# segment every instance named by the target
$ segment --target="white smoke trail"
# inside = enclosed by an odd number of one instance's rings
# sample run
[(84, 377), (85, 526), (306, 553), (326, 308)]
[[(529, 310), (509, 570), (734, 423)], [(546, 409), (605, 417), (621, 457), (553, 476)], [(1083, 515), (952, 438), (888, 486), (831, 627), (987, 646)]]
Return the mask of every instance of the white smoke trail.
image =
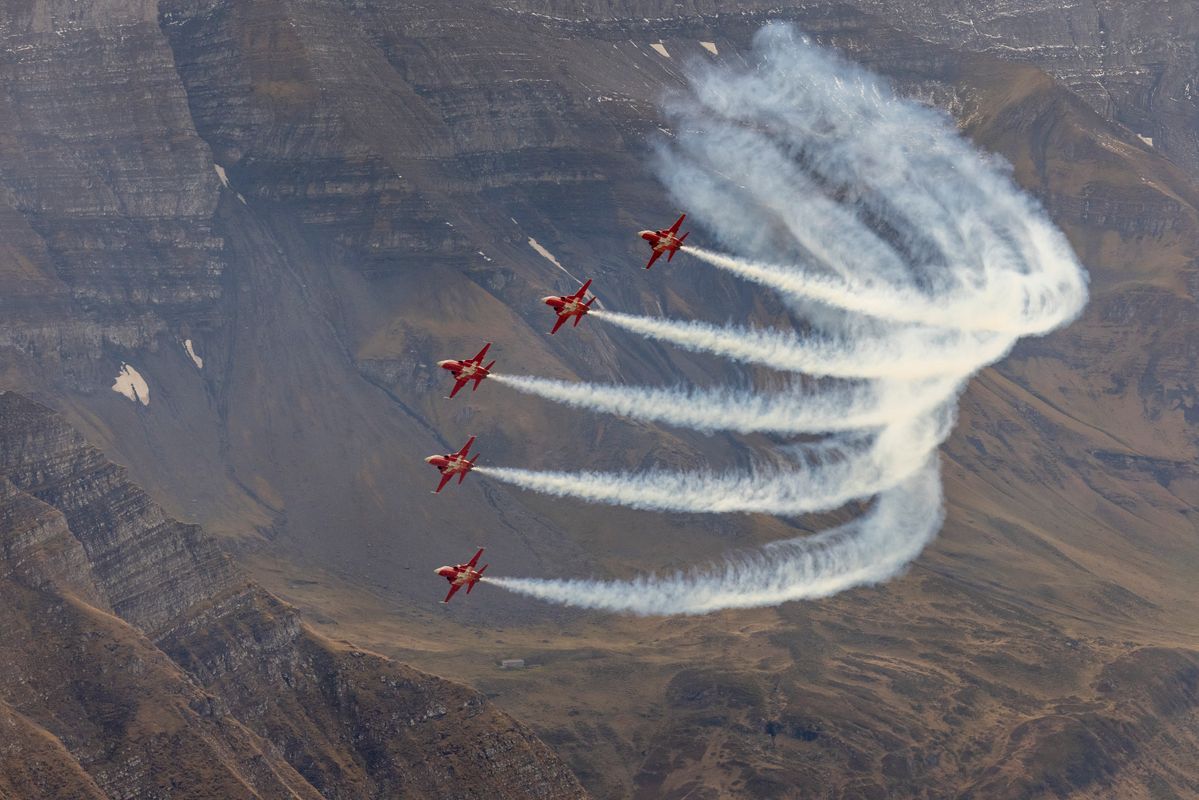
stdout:
[(878, 433), (867, 447), (846, 446), (840, 457), (814, 465), (798, 465), (793, 469), (759, 468), (748, 473), (666, 472), (617, 473), (585, 472), (547, 472), (495, 467), (475, 467), (476, 472), (529, 489), (557, 496), (571, 496), (591, 502), (613, 503), (639, 509), (699, 513), (758, 513), (792, 516), (835, 509), (853, 500), (872, 496), (899, 483), (929, 462), (930, 455), (952, 429), (953, 405), (944, 405), (936, 412), (889, 425)]
[(905, 327), (870, 336), (823, 338), (734, 326), (720, 326), (699, 322), (656, 319), (610, 311), (593, 312), (591, 316), (646, 337), (669, 342), (688, 350), (713, 353), (733, 360), (766, 366), (777, 370), (844, 378), (883, 378), (917, 380), (949, 375), (962, 376), (1002, 357), (1014, 343), (1014, 337), (995, 334), (950, 331), (928, 328)]
[(870, 510), (852, 523), (813, 536), (779, 543), (701, 571), (627, 581), (496, 579), (491, 583), (555, 602), (644, 614), (697, 613), (822, 596), (895, 575), (936, 534), (942, 516), (936, 450), (952, 428), (954, 395), (973, 373), (1004, 356), (1021, 336), (1044, 334), (1073, 320), (1086, 302), (1086, 277), (1064, 238), (994, 159), (981, 157), (942, 114), (897, 97), (877, 79), (784, 27), (770, 26), (758, 34), (750, 69), (711, 66), (692, 78), (690, 94), (670, 106), (676, 135), (660, 154), (660, 174), (681, 203), (737, 258), (692, 246), (685, 252), (777, 292), (805, 314), (810, 331), (784, 332), (593, 311), (594, 318), (676, 346), (780, 370), (825, 377), (814, 389), (760, 396), (746, 392), (623, 388), (506, 377), (511, 387), (574, 406), (708, 431), (839, 432), (820, 446), (782, 447), (796, 465), (729, 474), (656, 472), (628, 474), (538, 472), (479, 467), (482, 473), (535, 491), (654, 510), (802, 514), (875, 498)]
[(840, 278), (793, 267), (749, 261), (687, 245), (684, 251), (710, 264), (784, 294), (824, 303), (845, 310), (897, 322), (967, 331), (989, 331), (1020, 336), (1047, 332), (1061, 325), (1056, 315), (1041, 313), (1042, 308), (1057, 301), (1059, 291), (1046, 286), (1029, 287), (1017, 276), (1002, 274), (994, 276), (987, 288), (995, 300), (981, 309), (978, 295), (969, 296), (965, 290), (959, 290), (958, 296), (942, 296), (934, 300), (904, 287), (857, 284)]
[(828, 433), (875, 428), (927, 413), (958, 391), (960, 384), (956, 377), (925, 381), (871, 382), (853, 386), (838, 385), (807, 390), (796, 388), (769, 394), (752, 391), (722, 389), (648, 388), (568, 382), (527, 376), (512, 376), (493, 373), (489, 378), (519, 391), (575, 407), (707, 432), (725, 430), (743, 433), (766, 432), (785, 434)]
[(628, 581), (568, 579), (548, 580), (496, 577), (489, 582), (501, 587), (552, 602), (587, 608), (644, 615), (703, 614), (725, 609), (770, 606), (789, 601), (827, 597), (843, 590), (888, 580), (912, 560), (935, 535), (941, 524), (941, 489), (935, 464), (929, 464), (903, 483), (881, 494), (873, 508), (853, 522), (815, 535), (776, 542), (759, 551), (730, 557), (718, 566), (665, 576), (647, 575)]

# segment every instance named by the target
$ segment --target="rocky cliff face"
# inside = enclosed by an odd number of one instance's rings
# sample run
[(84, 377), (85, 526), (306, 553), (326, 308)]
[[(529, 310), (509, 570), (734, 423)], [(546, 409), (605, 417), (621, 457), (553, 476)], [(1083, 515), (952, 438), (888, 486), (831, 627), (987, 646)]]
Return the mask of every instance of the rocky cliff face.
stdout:
[[(450, 785), (432, 761), (393, 772), (412, 752), (461, 753), (436, 716), (410, 729), (437, 683), (325, 641), (237, 574), (200, 533), (168, 517), (199, 521), (260, 567), (257, 577), (320, 612), (323, 629), (471, 680), (548, 737), (595, 792), (608, 797), (793, 796), (1185, 796), (1196, 793), (1193, 595), (1196, 324), (1193, 11), (1186, 3), (1059, 5), (877, 2), (778, 4), (656, 0), (392, 3), (381, 0), (92, 2), (9, 3), (0, 18), (0, 379), (55, 406), (145, 486), (169, 517), (101, 457), (41, 433), (12, 469), (13, 568), (38, 587), (15, 620), (43, 620), (20, 642), (92, 647), (23, 706), (15, 689), (0, 709), (29, 761), (5, 766), (0, 781), (56, 780), (83, 798), (145, 775), (147, 737), (180, 736), (200, 763), (267, 793), (379, 791)], [(678, 623), (582, 618), (496, 594), (443, 612), (430, 568), (486, 543), (493, 561), (529, 573), (618, 573), (691, 561), (793, 530), (773, 521), (674, 517), (548, 502), (473, 480), (433, 500), (422, 457), (475, 432), (495, 463), (613, 467), (747, 459), (746, 443), (600, 419), (517, 399), (492, 386), (450, 405), (433, 363), (494, 337), (505, 370), (634, 382), (711, 381), (724, 366), (601, 330), (549, 340), (539, 296), (572, 283), (530, 240), (575, 274), (594, 277), (614, 306), (685, 316), (775, 314), (754, 292), (705, 270), (637, 271), (641, 244), (628, 235), (670, 207), (644, 163), (660, 123), (655, 103), (691, 59), (737, 59), (754, 29), (785, 18), (951, 110), (981, 145), (1003, 154), (1066, 230), (1093, 275), (1093, 305), (1073, 329), (1023, 347), (972, 386), (945, 458), (950, 517), (941, 539), (902, 581), (820, 603)], [(164, 700), (138, 705), (132, 687), (84, 671), (110, 645), (135, 675), (161, 675)], [(497, 677), (481, 665), (518, 648), (545, 668)], [(149, 405), (109, 390), (124, 362), (147, 382)], [(519, 741), (503, 739), (470, 750), (519, 759)], [(486, 718), (468, 695), (440, 705)], [(3, 683), (41, 680), (31, 661)], [(89, 725), (71, 739), (58, 717)]]
[(1035, 2), (958, 2), (910, 3), (888, 0), (862, 0), (854, 5), (886, 18), (919, 37), (958, 49), (989, 54), (1005, 60), (1033, 64), (1051, 74), (1100, 114), (1143, 137), (1142, 143), (1157, 148), (1188, 170), (1193, 178), (1199, 175), (1199, 136), (1195, 133), (1199, 113), (1199, 95), (1194, 82), (1199, 63), (1193, 44), (1199, 29), (1199, 11), (1192, 2), (1129, 3), (1110, 0), (1075, 5)]
[(6, 733), (0, 783), (18, 797), (247, 797), (328, 798), (399, 797), (584, 797), (574, 777), (535, 737), (471, 691), (315, 634), (303, 625), (296, 611), (246, 580), (198, 527), (171, 520), (148, 497), (50, 410), (10, 392), (0, 394), (0, 592), (6, 609), (0, 627), (0, 708)]
[[(211, 225), (219, 187), (207, 145), (196, 135), (185, 96), (175, 74), (171, 53), (158, 30), (156, 6), (153, 2), (51, 3), (9, 3), (0, 14), (0, 83), (0, 116), (5, 120), (3, 189), (0, 193), (0, 217), (14, 255), (0, 272), (7, 313), (0, 329), (0, 341), (31, 355), (36, 367), (49, 367), (77, 388), (88, 389), (107, 377), (95, 363), (115, 348), (151, 348), (160, 334), (195, 323), (211, 313), (220, 293), (222, 241)], [(48, 301), (58, 310), (52, 325), (34, 308)]]

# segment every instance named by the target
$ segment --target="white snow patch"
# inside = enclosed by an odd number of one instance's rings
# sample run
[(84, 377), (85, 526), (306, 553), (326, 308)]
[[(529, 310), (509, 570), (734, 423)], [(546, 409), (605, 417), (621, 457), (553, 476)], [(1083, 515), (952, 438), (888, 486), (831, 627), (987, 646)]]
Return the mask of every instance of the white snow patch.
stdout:
[(225, 169), (221, 165), (213, 163), (214, 169), (223, 186), (226, 188), (230, 188), (230, 186)]
[(186, 339), (184, 342), (184, 346), (187, 353), (198, 369), (203, 369), (203, 359), (197, 355), (193, 348), (193, 344), (191, 339)]
[(672, 58), (663, 43), (659, 42), (657, 43), (651, 43), (651, 47), (661, 56), (665, 58)]
[(1154, 145), (1154, 141), (1152, 137), (1145, 136), (1140, 134), (1136, 134), (1139, 139), (1152, 148)]
[(247, 204), (245, 199), (241, 193), (237, 193), (236, 196), (239, 201), (244, 205), (246, 205)]
[(487, 256), (482, 250), (476, 252), (485, 260), (489, 262), (493, 261), (492, 260), (491, 258)]
[(716, 44), (713, 42), (701, 41), (700, 43), (702, 47), (708, 51), (713, 55), (718, 55), (718, 50)]
[(129, 364), (123, 362), (120, 370), (113, 384), (112, 389), (134, 402), (141, 402), (144, 406), (148, 406), (150, 402), (150, 396), (148, 384), (139, 372)]

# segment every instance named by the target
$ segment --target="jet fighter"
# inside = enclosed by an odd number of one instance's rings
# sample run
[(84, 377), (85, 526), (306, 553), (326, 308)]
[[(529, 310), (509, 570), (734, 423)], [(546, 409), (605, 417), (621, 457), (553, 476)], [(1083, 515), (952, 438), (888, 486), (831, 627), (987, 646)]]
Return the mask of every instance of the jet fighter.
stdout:
[(673, 256), (681, 247), (689, 232), (684, 233), (681, 237), (677, 235), (682, 222), (687, 214), (683, 214), (670, 228), (656, 231), (645, 230), (639, 232), (639, 237), (651, 243), (652, 255), (646, 267), (648, 270), (663, 253), (670, 253), (667, 257), (668, 261), (672, 260)]
[(544, 303), (552, 307), (558, 315), (556, 323), (550, 333), (555, 334), (565, 322), (573, 316), (575, 319), (573, 324), (576, 328), (581, 318), (589, 312), (591, 303), (595, 301), (595, 295), (585, 302), (583, 298), (592, 282), (589, 278), (576, 293), (566, 296), (549, 296), (542, 299)]
[(488, 341), (475, 357), (467, 360), (444, 360), (438, 362), (438, 366), (451, 372), (456, 382), (448, 398), (453, 398), (463, 386), (473, 380), (474, 384), (472, 391), (476, 391), (481, 381), (489, 376), (489, 372), (496, 362), (495, 360), (483, 367), (482, 361), (492, 343)]
[(433, 455), (426, 458), (425, 462), (433, 465), (438, 468), (442, 476), (437, 489), (432, 493), (439, 493), (450, 480), (456, 475), (458, 476), (458, 483), (461, 484), (467, 474), (474, 468), (478, 455), (468, 461), (467, 454), (476, 437), (472, 435), (463, 447), (456, 453), (441, 455)]
[(480, 548), (474, 556), (468, 563), (449, 566), (443, 566), (435, 570), (435, 574), (445, 577), (450, 583), (449, 591), (442, 603), (448, 603), (453, 596), (463, 585), (467, 585), (467, 593), (470, 593), (474, 585), (480, 581), (488, 564), (477, 570), (474, 568), (485, 549)]

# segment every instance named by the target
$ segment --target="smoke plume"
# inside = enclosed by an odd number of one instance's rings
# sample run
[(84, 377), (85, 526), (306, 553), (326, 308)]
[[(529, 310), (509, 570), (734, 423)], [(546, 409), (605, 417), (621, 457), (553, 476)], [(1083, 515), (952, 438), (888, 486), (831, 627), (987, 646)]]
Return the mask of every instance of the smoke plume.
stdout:
[(758, 34), (749, 67), (707, 66), (692, 73), (689, 91), (666, 105), (676, 135), (658, 153), (658, 174), (693, 220), (723, 252), (690, 245), (683, 253), (779, 294), (807, 323), (802, 331), (769, 330), (733, 324), (660, 319), (595, 309), (592, 318), (677, 347), (811, 377), (778, 391), (604, 386), (498, 374), (495, 379), (516, 390), (580, 408), (704, 431), (830, 434), (818, 447), (783, 445), (780, 462), (739, 473), (649, 471), (636, 473), (548, 472), (480, 467), (477, 471), (532, 491), (660, 511), (798, 515), (866, 501), (868, 510), (846, 525), (728, 557), (723, 563), (672, 575), (647, 575), (632, 581), (492, 579), (491, 583), (549, 601), (638, 614), (690, 614), (818, 597), (892, 577), (934, 537), (943, 519), (936, 450), (952, 429), (957, 394), (975, 372), (1005, 355), (1021, 336), (1045, 334), (1075, 319), (1086, 302), (1086, 277), (1067, 243), (1034, 200), (1016, 188), (1003, 164), (974, 150), (944, 114), (897, 96), (884, 82), (784, 26), (769, 26)]

